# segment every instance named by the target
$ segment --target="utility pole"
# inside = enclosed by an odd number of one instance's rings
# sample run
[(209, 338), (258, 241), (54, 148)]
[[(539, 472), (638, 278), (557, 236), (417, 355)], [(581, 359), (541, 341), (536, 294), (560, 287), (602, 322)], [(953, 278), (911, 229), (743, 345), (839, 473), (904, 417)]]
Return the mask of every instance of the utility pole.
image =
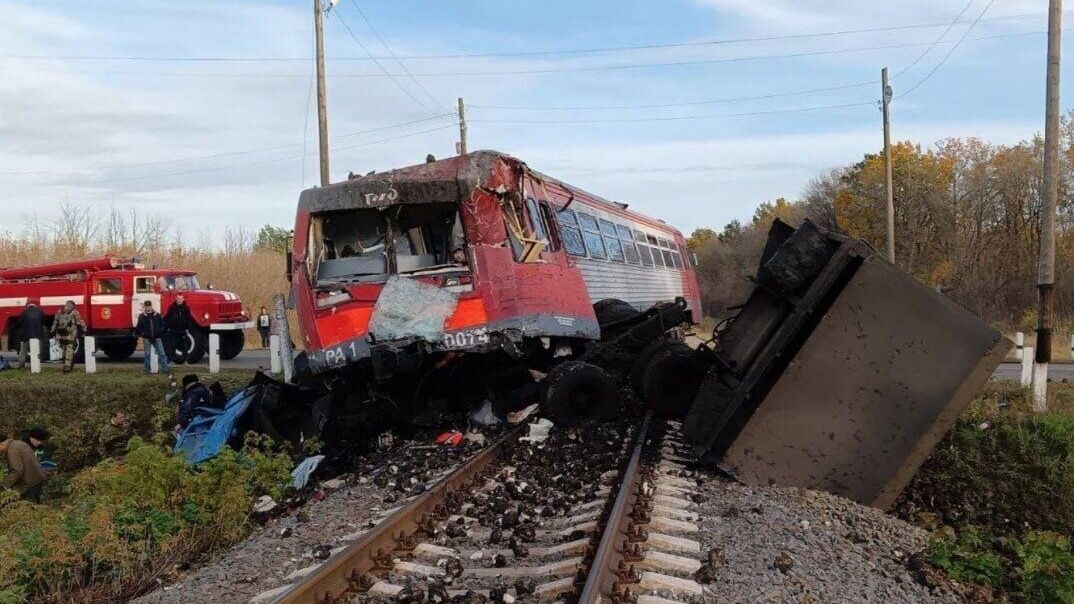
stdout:
[(1051, 341), (1054, 322), (1055, 244), (1055, 226), (1058, 191), (1058, 165), (1061, 29), (1062, 0), (1049, 0), (1049, 15), (1046, 81), (1046, 100), (1043, 178), (1044, 194), (1041, 223), (1038, 277), (1038, 300), (1034, 376), (1034, 392), (1033, 401), (1034, 411), (1046, 411), (1047, 378), (1048, 366), (1051, 359)]
[(895, 263), (894, 205), (893, 192), (892, 162), (890, 140), (890, 128), (889, 109), (892, 96), (892, 90), (888, 82), (888, 70), (886, 66), (882, 70), (882, 104), (884, 149), (886, 176), (886, 221), (887, 255), (890, 262)]
[(468, 153), (467, 140), (467, 127), (465, 113), (465, 107), (463, 98), (459, 97), (458, 100), (458, 114), (460, 133), (460, 138), (458, 148), (458, 152), (460, 155), (464, 155)]
[(323, 14), (321, 0), (314, 0), (316, 51), (317, 100), (319, 135), (319, 153), (321, 185), (326, 186), (330, 183), (329, 176), (328, 136), (325, 73), (324, 48)]

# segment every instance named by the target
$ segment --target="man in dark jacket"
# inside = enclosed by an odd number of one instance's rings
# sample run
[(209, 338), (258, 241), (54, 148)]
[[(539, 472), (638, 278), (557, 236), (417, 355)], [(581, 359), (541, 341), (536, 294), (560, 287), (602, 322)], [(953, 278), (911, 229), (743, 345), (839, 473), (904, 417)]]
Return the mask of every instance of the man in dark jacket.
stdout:
[(17, 340), (19, 344), (19, 357), (15, 367), (20, 368), (28, 364), (29, 357), (29, 341), (35, 338), (40, 342), (43, 350), (45, 337), (45, 330), (42, 311), (35, 303), (29, 302), (19, 316), (18, 323)]
[(165, 335), (164, 340), (166, 348), (176, 364), (185, 364), (190, 350), (189, 341), (187, 334), (194, 323), (192, 314), (183, 294), (178, 294), (174, 302), (163, 317), (165, 328)]
[(143, 306), (143, 311), (139, 316), (135, 330), (136, 335), (142, 339), (144, 354), (144, 370), (146, 374), (152, 373), (151, 362), (151, 356), (154, 351), (158, 358), (160, 371), (166, 373), (170, 371), (169, 359), (165, 353), (162, 339), (165, 332), (163, 317), (153, 307), (152, 302), (147, 300)]
[(185, 429), (195, 417), (197, 408), (202, 407), (212, 407), (212, 395), (207, 387), (203, 385), (196, 374), (188, 374), (182, 378), (183, 392), (177, 413), (177, 425), (175, 429), (176, 434)]

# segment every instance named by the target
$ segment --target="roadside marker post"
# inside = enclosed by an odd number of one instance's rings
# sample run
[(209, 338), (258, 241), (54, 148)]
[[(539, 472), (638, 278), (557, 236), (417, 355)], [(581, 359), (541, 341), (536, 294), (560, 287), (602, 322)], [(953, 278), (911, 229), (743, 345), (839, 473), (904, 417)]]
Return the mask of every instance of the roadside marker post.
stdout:
[(150, 370), (151, 374), (159, 374), (159, 359), (154, 346), (153, 347), (151, 344), (145, 347), (149, 349), (144, 352), (150, 355)]
[(272, 334), (269, 339), (270, 347), (270, 372), (273, 374), (279, 374), (282, 370), (282, 364), (280, 340), (280, 336), (276, 334)]
[(1047, 387), (1049, 363), (1039, 363), (1033, 362), (1033, 374), (1032, 378), (1033, 382), (1033, 407), (1035, 412), (1043, 412), (1047, 410)]
[(85, 336), (83, 344), (85, 372), (88, 373), (97, 373), (96, 359), (95, 354), (96, 353), (95, 340), (95, 336)]
[(36, 338), (30, 338), (29, 344), (30, 371), (35, 374), (41, 372), (41, 361), (40, 357), (41, 351), (41, 340)]
[(219, 373), (220, 369), (220, 336), (216, 333), (210, 333), (209, 338), (209, 370), (211, 374)]
[(1033, 375), (1033, 365), (1034, 351), (1033, 347), (1025, 347), (1021, 362), (1021, 376), (1020, 383), (1023, 388), (1027, 388), (1032, 385)]
[[(1024, 352), (1024, 342), (1025, 338), (1023, 332), (1016, 332), (1015, 337), (1015, 345), (1016, 343), (1015, 353), (1016, 359), (1020, 361), (1023, 360)], [(1074, 348), (1074, 335), (1072, 335), (1072, 348)]]

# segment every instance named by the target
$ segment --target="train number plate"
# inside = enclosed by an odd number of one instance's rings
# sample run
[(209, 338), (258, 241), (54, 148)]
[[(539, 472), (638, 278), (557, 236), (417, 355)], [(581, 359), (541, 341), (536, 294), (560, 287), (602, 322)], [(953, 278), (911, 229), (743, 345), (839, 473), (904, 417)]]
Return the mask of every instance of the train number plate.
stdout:
[(486, 327), (480, 329), (462, 331), (453, 333), (445, 334), (443, 344), (445, 348), (464, 348), (490, 344), (491, 339)]

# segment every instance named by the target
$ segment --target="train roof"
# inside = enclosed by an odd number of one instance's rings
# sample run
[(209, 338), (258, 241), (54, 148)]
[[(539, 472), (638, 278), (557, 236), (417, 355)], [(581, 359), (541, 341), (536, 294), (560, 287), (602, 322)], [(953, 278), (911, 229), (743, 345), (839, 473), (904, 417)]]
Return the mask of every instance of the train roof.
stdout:
[(401, 198), (416, 200), (408, 203), (456, 203), (468, 191), (481, 186), (496, 163), (505, 162), (519, 166), (537, 180), (558, 187), (591, 205), (597, 205), (612, 213), (644, 223), (652, 227), (682, 234), (678, 230), (662, 221), (628, 209), (626, 204), (614, 202), (532, 169), (523, 161), (506, 153), (490, 150), (480, 150), (468, 154), (361, 176), (355, 176), (343, 181), (302, 191), (299, 203), (300, 211), (312, 213), (380, 206), (393, 205)]

